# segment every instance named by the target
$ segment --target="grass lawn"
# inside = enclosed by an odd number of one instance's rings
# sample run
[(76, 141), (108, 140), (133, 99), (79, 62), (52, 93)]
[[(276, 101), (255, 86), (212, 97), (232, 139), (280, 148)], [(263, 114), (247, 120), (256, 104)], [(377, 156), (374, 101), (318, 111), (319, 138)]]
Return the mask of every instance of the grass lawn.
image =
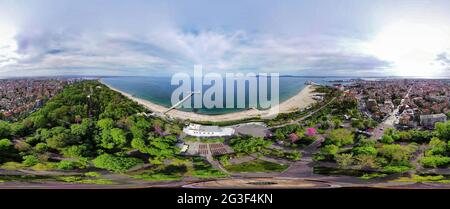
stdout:
[(135, 178), (150, 181), (165, 181), (180, 180), (181, 178), (181, 176), (166, 174), (158, 174), (142, 173), (144, 174), (135, 175), (131, 177)]
[(176, 180), (180, 180), (182, 177), (187, 171), (187, 167), (184, 165), (158, 165), (143, 171), (128, 174), (132, 177), (143, 180), (152, 181), (165, 181)]
[(107, 179), (87, 178), (79, 176), (66, 176), (62, 177), (56, 177), (57, 180), (60, 181), (68, 183), (83, 184), (97, 184), (101, 185), (114, 184), (114, 182), (108, 179)]
[(191, 176), (199, 178), (219, 178), (226, 177), (229, 175), (227, 174), (222, 172), (212, 167), (211, 165), (201, 158), (197, 158), (199, 157), (193, 159), (193, 166), (191, 171), (190, 172)]
[(1, 169), (10, 170), (17, 170), (25, 168), (26, 166), (20, 163), (14, 162), (7, 162), (3, 164), (0, 167)]
[(279, 164), (271, 162), (261, 160), (257, 159), (258, 160), (254, 160), (238, 164), (224, 166), (226, 167), (224, 168), (231, 172), (279, 172), (283, 171), (288, 168), (288, 165)]
[(449, 179), (442, 175), (424, 175), (426, 176), (416, 175), (414, 174), (410, 177), (401, 177), (392, 181), (393, 182), (419, 182), (438, 183), (443, 183), (448, 184), (450, 183), (450, 179)]

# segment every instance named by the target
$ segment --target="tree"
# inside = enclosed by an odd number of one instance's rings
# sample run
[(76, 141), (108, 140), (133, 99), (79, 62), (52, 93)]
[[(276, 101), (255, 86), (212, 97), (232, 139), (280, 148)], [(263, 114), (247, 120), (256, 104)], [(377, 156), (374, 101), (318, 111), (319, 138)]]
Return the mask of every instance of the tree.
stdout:
[(329, 160), (333, 160), (335, 155), (338, 153), (339, 149), (339, 147), (333, 144), (329, 144), (331, 145), (326, 145), (322, 148), (320, 149), (319, 156), (322, 156), (318, 159)]
[(11, 128), (9, 123), (5, 121), (1, 121), (0, 119), (0, 137), (2, 138), (9, 137), (11, 133)]
[(170, 157), (178, 153), (179, 149), (178, 148), (174, 146), (177, 140), (176, 137), (172, 136), (165, 136), (163, 137), (149, 137), (149, 141), (146, 152), (144, 153), (147, 153), (153, 156), (153, 158), (165, 158)]
[(412, 137), (412, 136), (411, 132), (407, 131), (401, 131), (397, 132), (397, 134), (398, 135), (400, 140), (406, 142), (407, 142), (411, 141)]
[(161, 161), (163, 159), (174, 156), (174, 155), (178, 154), (179, 150), (179, 148), (175, 146), (177, 139), (176, 137), (170, 135), (168, 136), (155, 137), (151, 136), (146, 140), (139, 138), (134, 138), (131, 143), (131, 146), (136, 149), (143, 153), (146, 153), (152, 156), (150, 160), (153, 162)]
[(67, 160), (63, 160), (61, 161), (57, 164), (57, 168), (63, 170), (72, 170), (78, 167), (77, 163), (73, 161)]
[(112, 130), (111, 128), (111, 136), (113, 141), (116, 145), (118, 147), (122, 147), (126, 145), (127, 141), (125, 132), (121, 129), (117, 128), (113, 128)]
[(38, 152), (44, 152), (48, 150), (48, 145), (45, 143), (41, 143), (43, 142), (36, 144), (35, 146), (35, 150)]
[(27, 130), (26, 126), (22, 123), (13, 123), (10, 125), (11, 131), (11, 135), (16, 136), (16, 137), (19, 136), (23, 136), (25, 135)]
[(145, 153), (147, 148), (146, 141), (141, 138), (133, 138), (133, 140), (131, 142), (131, 146), (136, 149), (137, 149), (141, 152)]
[[(139, 148), (141, 152), (149, 155), (151, 160), (164, 162), (162, 159), (172, 157), (180, 151), (175, 145), (177, 141), (175, 135), (181, 131), (179, 123), (171, 123), (152, 117), (137, 116), (146, 109), (139, 104), (108, 88), (97, 81), (85, 80), (65, 86), (63, 90), (48, 101), (40, 108), (19, 122), (11, 123), (0, 121), (0, 157), (0, 163), (15, 161), (31, 165), (37, 163), (37, 159), (49, 154), (61, 154), (65, 157), (74, 158), (76, 166), (89, 166), (89, 161), (87, 157), (96, 157), (105, 153), (109, 153), (107, 157), (97, 159), (97, 165), (113, 171), (122, 171), (131, 164), (142, 163), (139, 159), (124, 157), (125, 151), (131, 150), (129, 141), (132, 137), (131, 147)], [(152, 132), (154, 127), (163, 127), (162, 136), (156, 136)], [(57, 164), (62, 168), (71, 168), (73, 163), (63, 161)], [(18, 139), (13, 143), (9, 138)], [(291, 127), (293, 133), (296, 129)]]
[(429, 131), (411, 130), (410, 131), (411, 137), (411, 141), (418, 143), (425, 143), (429, 142), (429, 141), (433, 136), (433, 134)]
[(385, 144), (378, 148), (378, 153), (382, 156), (386, 158), (390, 163), (404, 164), (408, 164), (409, 159), (412, 157), (412, 153), (416, 151), (417, 148), (412, 146), (403, 146), (396, 144)]
[(275, 138), (275, 139), (279, 140), (283, 140), (285, 139), (285, 135), (281, 129), (276, 129), (274, 134)]
[(299, 151), (293, 151), (291, 152), (284, 152), (284, 156), (285, 158), (290, 160), (297, 161), (301, 159), (302, 155)]
[(394, 140), (390, 135), (383, 135), (380, 140), (382, 143), (391, 144), (395, 141)]
[(81, 124), (72, 124), (70, 128), (71, 128), (71, 134), (79, 137), (83, 137), (87, 135), (91, 126), (92, 121), (89, 119), (83, 119)]
[(364, 128), (364, 123), (360, 120), (352, 120), (351, 122), (351, 126), (358, 129), (364, 129), (365, 127)]
[(113, 149), (122, 148), (126, 145), (127, 141), (125, 132), (121, 129), (117, 128), (112, 128), (114, 129), (104, 129), (101, 134), (101, 146), (108, 149)]
[(48, 147), (55, 149), (60, 149), (68, 145), (69, 143), (69, 135), (68, 135), (64, 133), (60, 133), (60, 134), (55, 135), (48, 139), (47, 138), (47, 143)]
[(97, 122), (97, 126), (102, 130), (108, 130), (113, 128), (114, 126), (114, 121), (110, 118), (106, 118), (102, 119)]
[(337, 129), (330, 131), (330, 132), (327, 137), (327, 140), (338, 147), (347, 145), (355, 143), (354, 142), (354, 137), (353, 133), (349, 130), (345, 129)]
[(27, 155), (23, 157), (23, 159), (22, 163), (26, 166), (33, 166), (37, 164), (38, 162), (39, 164), (39, 161), (37, 157), (33, 155)]
[(447, 153), (447, 144), (443, 141), (436, 137), (433, 137), (430, 141), (428, 145), (430, 147), (425, 153), (426, 156), (437, 155), (446, 155)]
[(352, 154), (348, 154), (342, 153), (344, 154), (337, 154), (335, 155), (335, 159), (339, 167), (345, 169), (352, 165), (354, 161), (353, 156)]
[(340, 127), (343, 123), (341, 119), (337, 118), (333, 118), (332, 121), (335, 128), (336, 128)]
[(360, 155), (356, 156), (356, 163), (355, 163), (357, 168), (360, 169), (370, 169), (377, 168), (379, 167), (376, 161), (376, 157), (371, 155)]
[(0, 142), (0, 149), (1, 151), (5, 151), (12, 147), (13, 145), (13, 143), (8, 139), (1, 139)]
[(393, 128), (387, 128), (385, 131), (383, 136), (381, 140), (382, 140), (383, 143), (394, 143), (392, 142), (397, 141), (401, 138), (400, 137), (397, 133), (397, 131)]
[(433, 137), (430, 141), (428, 145), (429, 145), (429, 147), (433, 148), (442, 147), (446, 147), (446, 143), (438, 138), (437, 137)]
[(355, 155), (367, 155), (376, 156), (378, 152), (377, 152), (376, 148), (375, 148), (371, 146), (363, 146), (361, 147), (356, 147), (352, 149), (354, 150), (352, 150)]
[(142, 160), (136, 158), (128, 157), (120, 157), (109, 154), (104, 154), (99, 156), (92, 161), (95, 167), (108, 170), (115, 172), (119, 172), (121, 173), (126, 171), (130, 169), (131, 168), (143, 163)]
[(376, 141), (374, 140), (369, 139), (362, 135), (359, 135), (360, 138), (357, 144), (355, 144), (359, 147), (367, 146), (374, 147), (376, 143)]
[(439, 139), (450, 139), (450, 121), (446, 121), (448, 122), (439, 122), (435, 124), (435, 131), (434, 131), (436, 135)]
[(450, 157), (438, 156), (427, 156), (429, 157), (424, 157), (419, 160), (420, 163), (425, 167), (429, 167), (433, 168), (442, 167), (448, 165), (450, 162)]
[(47, 118), (43, 115), (39, 114), (31, 118), (32, 119), (33, 127), (36, 129), (43, 128), (47, 127), (48, 123), (48, 122)]
[(272, 143), (269, 141), (265, 140), (261, 137), (253, 137), (242, 139), (244, 138), (237, 137), (239, 138), (233, 138), (230, 142), (231, 147), (237, 152), (244, 153), (254, 153), (259, 151), (263, 148), (270, 146)]
[(67, 147), (62, 150), (62, 152), (65, 157), (76, 158), (82, 157), (86, 155), (86, 153), (88, 150), (87, 146), (83, 144), (84, 145), (75, 145)]
[(1, 139), (0, 142), (0, 163), (6, 162), (10, 160), (16, 160), (19, 156), (18, 157), (18, 152), (14, 147), (13, 143), (8, 139)]

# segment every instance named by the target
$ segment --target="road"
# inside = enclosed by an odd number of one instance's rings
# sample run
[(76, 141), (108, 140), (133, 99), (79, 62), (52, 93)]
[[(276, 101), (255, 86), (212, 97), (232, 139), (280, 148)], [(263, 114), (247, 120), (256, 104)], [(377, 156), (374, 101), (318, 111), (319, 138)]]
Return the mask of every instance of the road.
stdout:
[(388, 128), (394, 128), (394, 125), (399, 122), (398, 121), (399, 107), (403, 105), (405, 100), (405, 99), (409, 98), (409, 95), (411, 91), (412, 87), (412, 85), (408, 90), (407, 94), (405, 96), (401, 101), (399, 105), (395, 108), (389, 117), (387, 118), (381, 123), (376, 127), (371, 138), (372, 139), (376, 140), (381, 139), (379, 138), (383, 136), (385, 130)]

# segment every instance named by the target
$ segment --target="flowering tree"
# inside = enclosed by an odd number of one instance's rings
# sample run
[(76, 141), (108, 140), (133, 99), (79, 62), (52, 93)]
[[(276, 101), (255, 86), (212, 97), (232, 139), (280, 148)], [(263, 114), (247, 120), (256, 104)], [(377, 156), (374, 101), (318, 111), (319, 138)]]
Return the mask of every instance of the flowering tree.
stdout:
[(289, 135), (289, 137), (292, 143), (294, 143), (300, 139), (299, 136), (298, 137), (296, 133), (293, 133)]
[(317, 132), (315, 128), (307, 128), (306, 133), (307, 136), (312, 136), (316, 135)]

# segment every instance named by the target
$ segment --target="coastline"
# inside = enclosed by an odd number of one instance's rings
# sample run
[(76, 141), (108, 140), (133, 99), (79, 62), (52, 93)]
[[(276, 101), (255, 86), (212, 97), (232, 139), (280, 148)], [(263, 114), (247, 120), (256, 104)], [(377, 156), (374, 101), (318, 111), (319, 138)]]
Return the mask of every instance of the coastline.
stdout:
[[(194, 121), (205, 122), (221, 122), (241, 120), (253, 118), (269, 118), (273, 116), (273, 109), (264, 110), (250, 109), (242, 111), (236, 112), (217, 115), (207, 115), (199, 114), (191, 112), (187, 112), (176, 109), (173, 109), (166, 113), (166, 115), (172, 118), (177, 119)], [(311, 85), (307, 85), (300, 91), (294, 96), (283, 102), (276, 107), (274, 109), (279, 108), (279, 113), (288, 113), (293, 112), (299, 109), (308, 107), (316, 102), (313, 97), (315, 86)], [(124, 92), (109, 85), (99, 79), (99, 83), (100, 82), (109, 88), (115, 91), (120, 93), (130, 99), (145, 107), (153, 112), (162, 114), (170, 108), (164, 106), (153, 103), (147, 100), (135, 97), (128, 93)]]

